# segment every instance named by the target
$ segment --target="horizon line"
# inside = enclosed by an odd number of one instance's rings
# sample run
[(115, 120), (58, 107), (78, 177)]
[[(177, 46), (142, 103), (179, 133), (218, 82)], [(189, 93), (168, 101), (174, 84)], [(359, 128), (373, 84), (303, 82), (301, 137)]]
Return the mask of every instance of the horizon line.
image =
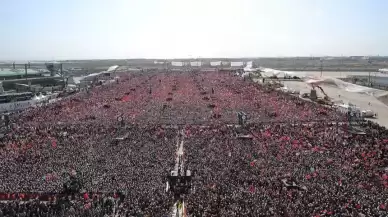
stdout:
[(216, 59), (232, 59), (230, 60), (237, 59), (271, 59), (300, 58), (342, 58), (357, 57), (380, 58), (384, 58), (388, 57), (384, 55), (347, 55), (349, 56), (341, 55), (342, 56), (334, 55), (333, 56), (327, 55), (322, 56), (320, 55), (312, 55), (308, 56), (269, 56), (247, 57), (196, 57), (198, 58), (191, 57), (185, 57), (163, 58), (151, 58), (147, 57), (129, 58), (97, 58), (63, 59), (59, 58), (59, 59), (46, 59), (24, 60), (0, 60), (0, 64), (18, 62), (41, 62), (64, 61), (92, 61), (113, 60), (193, 60)]

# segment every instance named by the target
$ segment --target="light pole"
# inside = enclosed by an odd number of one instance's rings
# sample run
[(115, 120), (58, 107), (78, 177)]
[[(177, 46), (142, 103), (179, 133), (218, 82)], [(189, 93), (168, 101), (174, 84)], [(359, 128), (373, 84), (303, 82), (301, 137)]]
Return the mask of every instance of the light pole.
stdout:
[(320, 64), (321, 76), (322, 78), (323, 70), (323, 60), (324, 59), (320, 58)]
[(202, 57), (198, 56), (198, 61), (197, 62), (199, 69), (200, 72), (202, 69), (202, 63), (201, 58)]
[[(367, 74), (369, 74), (368, 78), (369, 82), (369, 85), (372, 86), (371, 79), (371, 71), (372, 70), (368, 69), (369, 73)], [(369, 66), (371, 66), (372, 62), (372, 60), (368, 59)]]

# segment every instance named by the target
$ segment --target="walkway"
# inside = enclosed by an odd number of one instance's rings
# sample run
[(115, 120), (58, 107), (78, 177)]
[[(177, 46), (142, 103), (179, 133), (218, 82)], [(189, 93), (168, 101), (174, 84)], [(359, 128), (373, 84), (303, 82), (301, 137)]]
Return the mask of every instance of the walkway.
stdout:
[[(183, 130), (180, 130), (177, 137), (177, 142), (176, 163), (173, 172), (173, 173), (178, 175), (179, 172), (182, 176), (184, 173), (184, 164), (183, 160), (184, 148), (184, 138), (185, 138)], [(175, 201), (175, 202), (172, 208), (172, 217), (183, 217), (185, 216), (184, 209), (184, 202), (183, 200), (181, 204), (179, 201)]]

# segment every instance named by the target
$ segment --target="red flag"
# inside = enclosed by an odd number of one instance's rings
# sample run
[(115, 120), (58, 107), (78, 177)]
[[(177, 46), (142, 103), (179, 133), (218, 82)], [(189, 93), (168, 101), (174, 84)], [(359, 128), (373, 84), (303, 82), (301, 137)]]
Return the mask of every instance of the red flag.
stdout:
[(250, 185), (249, 190), (251, 193), (254, 193), (255, 189), (253, 185)]
[(286, 136), (283, 136), (279, 139), (282, 141), (286, 141), (290, 140), (290, 137)]
[(130, 99), (131, 98), (127, 95), (123, 97), (122, 97), (121, 101), (124, 102), (128, 102)]
[(84, 200), (89, 200), (89, 196), (88, 193), (84, 193), (83, 198), (84, 196)]
[(312, 150), (315, 152), (318, 152), (319, 151), (319, 147), (315, 146)]

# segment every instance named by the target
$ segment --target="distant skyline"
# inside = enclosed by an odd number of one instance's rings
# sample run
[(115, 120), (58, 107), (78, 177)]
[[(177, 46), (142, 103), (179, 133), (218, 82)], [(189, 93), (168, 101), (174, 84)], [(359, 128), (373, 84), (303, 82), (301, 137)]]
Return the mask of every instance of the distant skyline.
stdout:
[(388, 12), (388, 1), (380, 0), (248, 0), (134, 0), (59, 0), (55, 1), (43, 0), (30, 1), (26, 0), (6, 0), (1, 2), (0, 25), (2, 29), (0, 39), (0, 61), (101, 59), (166, 58), (192, 58), (201, 57), (205, 58), (220, 57), (230, 58), (249, 57), (330, 56), (388, 56)]

